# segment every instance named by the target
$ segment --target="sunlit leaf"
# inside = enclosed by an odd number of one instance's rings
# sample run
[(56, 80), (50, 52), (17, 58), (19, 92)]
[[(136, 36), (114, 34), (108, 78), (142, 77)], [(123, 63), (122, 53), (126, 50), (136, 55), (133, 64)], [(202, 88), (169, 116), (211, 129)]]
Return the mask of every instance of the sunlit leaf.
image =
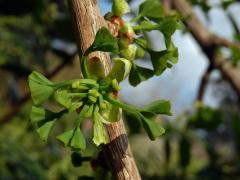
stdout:
[(71, 107), (72, 101), (71, 96), (67, 95), (69, 94), (68, 90), (64, 89), (58, 89), (56, 92), (55, 90), (54, 97), (53, 96), (54, 100), (55, 101), (64, 107), (68, 109)]
[(33, 102), (35, 105), (39, 105), (48, 99), (53, 93), (55, 89), (54, 88), (54, 83), (53, 83), (46, 78), (42, 75), (39, 73), (35, 71), (33, 71), (29, 76), (28, 80), (31, 94)]
[(109, 142), (109, 138), (107, 133), (105, 129), (99, 113), (99, 108), (96, 106), (94, 110), (93, 118), (94, 124), (93, 122), (94, 130), (94, 134), (93, 141), (98, 147), (101, 144), (107, 144)]
[(155, 101), (148, 105), (144, 107), (144, 110), (147, 111), (157, 114), (162, 114), (171, 115), (171, 105), (170, 101), (166, 100), (159, 100)]
[(72, 138), (74, 134), (74, 129), (67, 131), (57, 136), (56, 139), (62, 143), (65, 147), (69, 145)]
[(74, 134), (71, 140), (70, 146), (74, 149), (80, 149), (84, 150), (86, 147), (86, 143), (85, 138), (81, 131), (79, 127), (74, 131)]
[(124, 0), (114, 0), (113, 2), (112, 9), (112, 13), (117, 16), (120, 16), (121, 18), (122, 15), (127, 13), (130, 12), (130, 9), (127, 2)]
[(56, 113), (45, 109), (41, 107), (32, 106), (32, 109), (30, 115), (31, 122), (34, 123), (44, 121), (51, 121), (51, 120), (60, 118), (65, 112), (66, 111), (61, 111)]
[(36, 130), (40, 137), (43, 141), (46, 141), (53, 126), (56, 120), (51, 120), (53, 121), (49, 121), (44, 124)]
[(121, 111), (119, 107), (114, 106), (107, 102), (106, 101), (107, 107), (105, 109), (101, 110), (100, 111), (101, 117), (102, 115), (102, 120), (103, 122), (108, 124), (109, 123), (116, 122), (120, 119), (121, 115)]
[(149, 18), (150, 19), (158, 19), (162, 18), (164, 14), (163, 11), (163, 7), (159, 0), (147, 0), (143, 2), (139, 7), (139, 14), (138, 16), (142, 17), (144, 16)]

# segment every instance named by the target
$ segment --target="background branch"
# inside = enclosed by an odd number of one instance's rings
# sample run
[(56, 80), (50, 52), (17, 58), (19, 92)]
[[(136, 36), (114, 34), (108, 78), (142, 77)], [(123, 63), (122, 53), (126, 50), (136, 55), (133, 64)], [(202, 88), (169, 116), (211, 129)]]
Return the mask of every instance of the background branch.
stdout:
[(185, 17), (189, 17), (190, 18), (185, 18), (183, 21), (193, 36), (196, 40), (203, 51), (207, 56), (209, 60), (209, 63), (215, 68), (219, 70), (224, 78), (229, 81), (232, 86), (240, 98), (240, 69), (239, 67), (233, 68), (231, 64), (231, 62), (227, 61), (217, 50), (219, 46), (228, 46), (226, 47), (232, 46), (239, 47), (239, 44), (234, 42), (230, 42), (230, 41), (212, 34), (208, 30), (201, 22), (195, 14), (192, 9), (192, 6), (185, 0), (171, 0), (173, 8), (177, 10), (181, 15)]
[(210, 64), (207, 69), (201, 79), (198, 92), (197, 99), (198, 101), (202, 101), (204, 96), (207, 85), (209, 81), (210, 76), (212, 71), (212, 67)]

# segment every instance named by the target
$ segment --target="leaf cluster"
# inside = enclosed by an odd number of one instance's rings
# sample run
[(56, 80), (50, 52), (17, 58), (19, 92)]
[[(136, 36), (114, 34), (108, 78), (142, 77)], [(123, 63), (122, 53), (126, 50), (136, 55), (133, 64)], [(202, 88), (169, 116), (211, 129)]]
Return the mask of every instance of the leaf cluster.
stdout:
[[(129, 75), (129, 81), (134, 87), (153, 76), (162, 74), (166, 68), (172, 67), (172, 65), (177, 63), (178, 52), (171, 39), (172, 35), (178, 27), (178, 16), (174, 15), (165, 17), (163, 13), (163, 7), (159, 0), (146, 0), (140, 5), (138, 15), (129, 22), (124, 22), (121, 16), (129, 12), (129, 8), (127, 4), (124, 0), (114, 0), (112, 8), (112, 12), (104, 17), (108, 20), (116, 25), (118, 29), (117, 35), (113, 36), (107, 28), (103, 27), (96, 34), (94, 42), (81, 56), (81, 68), (83, 79), (76, 79), (68, 80), (56, 83), (49, 80), (39, 73), (35, 71), (29, 76), (29, 85), (34, 105), (30, 116), (32, 123), (36, 123), (38, 126), (37, 132), (42, 140), (46, 141), (52, 129), (58, 120), (66, 113), (73, 112), (77, 113), (77, 117), (74, 121), (74, 127), (58, 135), (57, 138), (64, 146), (70, 147), (74, 150), (85, 149), (86, 147), (85, 137), (81, 130), (81, 124), (87, 117), (93, 120), (93, 142), (98, 146), (109, 142), (107, 131), (105, 129), (104, 124), (112, 123), (118, 121), (121, 114), (121, 109), (130, 113), (139, 121), (151, 140), (154, 140), (165, 132), (164, 128), (155, 120), (159, 114), (171, 115), (170, 111), (171, 107), (170, 102), (165, 100), (158, 100), (142, 108), (135, 107), (124, 103), (118, 100), (116, 95), (121, 88), (118, 84), (122, 81)], [(146, 40), (143, 36), (143, 32), (155, 30), (162, 32), (165, 38), (166, 49), (161, 51), (155, 51), (150, 48)], [(90, 58), (89, 54), (96, 51), (109, 52), (114, 56), (112, 60), (113, 64), (111, 71), (106, 75), (101, 59), (96, 57)], [(150, 56), (153, 69), (150, 69), (136, 65), (135, 60), (143, 57), (147, 52)], [(55, 112), (41, 107), (48, 100), (60, 106), (61, 111)]]

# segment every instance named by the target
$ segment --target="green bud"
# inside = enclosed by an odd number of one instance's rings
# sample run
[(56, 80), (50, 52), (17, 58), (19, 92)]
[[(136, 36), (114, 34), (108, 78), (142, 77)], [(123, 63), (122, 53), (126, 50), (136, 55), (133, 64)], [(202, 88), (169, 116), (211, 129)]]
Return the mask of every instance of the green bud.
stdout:
[(73, 89), (85, 90), (90, 89), (85, 85), (81, 84), (81, 82), (79, 81), (74, 81), (71, 86)]
[(138, 46), (136, 50), (135, 59), (139, 58), (143, 58), (145, 54), (145, 50), (142, 48)]
[(127, 2), (124, 0), (114, 0), (112, 7), (112, 13), (117, 16), (120, 16), (121, 18), (122, 15), (127, 13), (130, 12), (130, 9)]
[(100, 95), (99, 98), (99, 105), (100, 109), (106, 109), (107, 107), (106, 103), (105, 103), (102, 95)]
[(117, 80), (115, 79), (113, 79), (112, 82), (112, 86), (113, 90), (118, 91), (122, 90), (121, 89), (121, 87), (119, 85)]
[(88, 95), (88, 98), (89, 102), (93, 104), (96, 103), (97, 99), (97, 98), (91, 95)]
[(131, 23), (127, 22), (122, 26), (124, 27), (121, 27), (120, 32), (123, 33), (127, 33), (134, 34), (134, 31), (132, 26)]
[(99, 93), (96, 89), (90, 89), (88, 92), (88, 94), (92, 96), (97, 98), (97, 96), (98, 98), (100, 94)]
[(86, 90), (90, 88), (90, 87), (93, 88), (93, 87), (98, 88), (99, 86), (96, 81), (97, 80), (89, 79), (81, 79), (77, 80), (74, 80), (71, 85), (73, 89)]
[(124, 58), (130, 60), (134, 60), (135, 59), (135, 55), (137, 50), (137, 47), (134, 45), (129, 45), (127, 49), (123, 49), (120, 51), (120, 55)]

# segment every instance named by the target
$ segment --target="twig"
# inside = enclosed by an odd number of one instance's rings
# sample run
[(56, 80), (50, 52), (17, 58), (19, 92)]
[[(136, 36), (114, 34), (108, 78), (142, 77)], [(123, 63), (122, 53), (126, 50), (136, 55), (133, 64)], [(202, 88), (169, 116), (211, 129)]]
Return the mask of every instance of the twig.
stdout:
[(213, 66), (209, 65), (206, 71), (202, 77), (201, 80), (198, 92), (197, 99), (198, 101), (202, 101), (204, 96), (207, 84), (208, 84), (209, 78), (213, 68), (211, 67)]
[(167, 17), (170, 13), (171, 9), (171, 1), (167, 0), (162, 0), (163, 7), (164, 11), (164, 13)]

